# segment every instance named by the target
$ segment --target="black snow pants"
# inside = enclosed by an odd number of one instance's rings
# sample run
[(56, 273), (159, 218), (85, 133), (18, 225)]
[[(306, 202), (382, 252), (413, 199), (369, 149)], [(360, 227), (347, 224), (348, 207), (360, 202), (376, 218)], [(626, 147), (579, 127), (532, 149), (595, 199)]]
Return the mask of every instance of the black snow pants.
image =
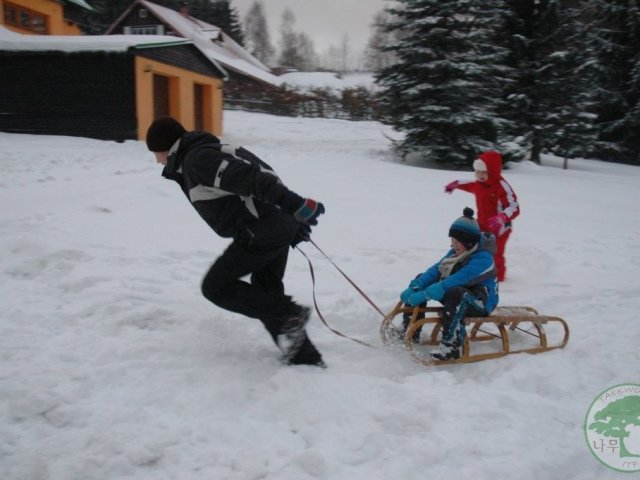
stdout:
[[(203, 295), (209, 300), (221, 308), (253, 318), (260, 319), (275, 341), (279, 328), (284, 318), (300, 312), (300, 306), (293, 302), (290, 296), (285, 295), (283, 280), (287, 264), (289, 249), (299, 226), (292, 217), (281, 215), (253, 224), (250, 229), (250, 240), (234, 240), (225, 251), (215, 262), (203, 279), (201, 287)], [(240, 279), (250, 274), (250, 282)]]

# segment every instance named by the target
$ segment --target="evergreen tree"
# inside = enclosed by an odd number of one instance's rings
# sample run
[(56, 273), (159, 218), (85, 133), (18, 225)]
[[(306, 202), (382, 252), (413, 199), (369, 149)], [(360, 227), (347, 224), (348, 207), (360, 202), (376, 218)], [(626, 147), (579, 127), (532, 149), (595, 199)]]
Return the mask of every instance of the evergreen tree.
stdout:
[(593, 0), (590, 3), (591, 26), (588, 46), (594, 53), (597, 70), (593, 80), (596, 87), (595, 94), (598, 138), (594, 154), (606, 160), (628, 162), (640, 164), (640, 122), (639, 111), (640, 83), (638, 67), (640, 47), (640, 3), (636, 0), (619, 0), (615, 1)]
[(217, 0), (212, 2), (214, 12), (213, 17), (216, 21), (212, 23), (221, 28), (239, 44), (244, 46), (244, 35), (240, 21), (236, 9), (230, 6), (230, 0)]
[(553, 112), (547, 132), (549, 151), (566, 159), (575, 157), (588, 156), (591, 151), (595, 132), (594, 127), (595, 116), (593, 112), (592, 88), (590, 77), (593, 70), (593, 58), (586, 45), (588, 25), (586, 21), (584, 0), (561, 0), (562, 22), (558, 36), (562, 40), (558, 45), (557, 51), (550, 57), (551, 64), (555, 67), (553, 71), (553, 79), (551, 83), (550, 108)]
[(245, 44), (248, 51), (266, 65), (270, 65), (275, 53), (275, 49), (271, 43), (262, 1), (254, 1), (246, 15), (245, 20)]
[(516, 138), (521, 150), (518, 156), (523, 156), (522, 151), (529, 150), (529, 160), (539, 163), (541, 153), (550, 152), (566, 156), (574, 156), (584, 151), (590, 129), (591, 118), (586, 97), (585, 70), (589, 64), (582, 36), (583, 30), (580, 21), (580, 2), (560, 2), (556, 0), (507, 0), (508, 10), (502, 37), (510, 51), (509, 64), (514, 74), (505, 91), (505, 100), (499, 112), (510, 121), (511, 128), (504, 132)]
[(640, 165), (640, 71), (640, 49), (637, 52), (632, 70), (632, 75), (630, 87), (630, 103), (634, 104), (629, 110), (625, 116), (624, 122), (627, 128), (625, 136), (623, 140), (623, 146), (627, 152), (627, 160), (632, 164)]
[[(241, 45), (244, 45), (244, 34), (235, 9), (230, 6), (229, 0), (188, 0), (187, 3), (189, 5), (190, 15), (196, 18), (216, 26), (220, 28), (228, 35)], [(169, 0), (169, 3), (173, 3), (173, 0)], [(184, 2), (178, 2), (179, 4)], [(171, 7), (170, 5), (165, 5)]]
[(501, 1), (467, 0), (398, 0), (399, 7), (387, 9), (394, 19), (388, 27), (393, 31), (402, 32), (403, 39), (386, 47), (398, 57), (398, 62), (377, 74), (376, 80), (383, 90), (384, 107), (395, 128), (406, 133), (405, 138), (400, 147), (403, 152), (418, 151), (427, 159), (451, 165), (467, 166), (480, 150), (495, 147), (502, 121), (495, 113), (504, 79), (503, 58), (506, 52), (496, 46), (494, 38), (499, 26)]
[(127, 8), (131, 3), (132, 0), (91, 0), (90, 5), (94, 8), (94, 12), (87, 11), (82, 13), (82, 28), (84, 33), (90, 35), (102, 35), (111, 25)]

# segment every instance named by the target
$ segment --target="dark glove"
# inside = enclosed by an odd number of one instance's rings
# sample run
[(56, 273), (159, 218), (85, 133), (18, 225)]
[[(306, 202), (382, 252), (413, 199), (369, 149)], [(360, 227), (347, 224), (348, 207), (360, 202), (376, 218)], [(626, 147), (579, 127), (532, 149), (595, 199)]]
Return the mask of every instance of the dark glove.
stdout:
[(294, 248), (300, 243), (309, 241), (311, 232), (311, 226), (304, 224), (300, 224), (297, 231), (295, 236), (291, 244), (291, 247)]
[(283, 211), (292, 215), (296, 221), (302, 224), (313, 225), (318, 225), (317, 217), (325, 212), (325, 209), (323, 204), (312, 199), (301, 197), (293, 192), (289, 191), (283, 198), (280, 203), (280, 206)]

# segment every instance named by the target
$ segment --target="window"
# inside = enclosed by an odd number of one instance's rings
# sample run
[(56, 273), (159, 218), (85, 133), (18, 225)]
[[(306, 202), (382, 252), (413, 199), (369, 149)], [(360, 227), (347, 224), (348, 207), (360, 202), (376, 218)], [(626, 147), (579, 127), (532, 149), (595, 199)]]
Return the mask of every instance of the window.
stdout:
[(39, 33), (45, 34), (46, 32), (46, 20), (44, 16), (40, 15), (32, 15), (31, 18), (31, 29), (36, 32)]
[(16, 7), (8, 5), (4, 7), (4, 18), (5, 24), (12, 25), (17, 25), (17, 12)]
[(47, 17), (42, 14), (24, 7), (9, 3), (5, 3), (4, 8), (4, 18), (5, 24), (35, 33), (42, 34), (48, 33), (47, 22)]
[(20, 24), (19, 26), (23, 28), (28, 29), (30, 25), (30, 17), (28, 12), (24, 10), (19, 11), (20, 19)]
[(139, 18), (147, 18), (148, 14), (147, 10), (143, 8), (141, 8), (138, 10), (138, 14)]
[(146, 26), (127, 26), (123, 28), (123, 33), (127, 35), (164, 35), (164, 25), (148, 25)]

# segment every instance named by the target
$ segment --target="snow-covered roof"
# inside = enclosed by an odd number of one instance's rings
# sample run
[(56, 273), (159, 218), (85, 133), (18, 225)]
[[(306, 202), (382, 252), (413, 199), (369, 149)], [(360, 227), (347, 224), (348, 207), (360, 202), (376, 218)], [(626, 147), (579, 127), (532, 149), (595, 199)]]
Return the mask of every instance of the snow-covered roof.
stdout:
[(95, 11), (95, 9), (88, 4), (83, 0), (66, 0), (70, 3), (72, 3), (83, 8), (91, 11)]
[(342, 90), (347, 88), (362, 87), (369, 89), (376, 89), (372, 72), (350, 73), (338, 76), (335, 72), (289, 72), (283, 74), (279, 77), (282, 83), (305, 90), (317, 88), (325, 88), (337, 90)]
[(194, 43), (187, 39), (157, 35), (113, 35), (85, 36), (71, 35), (67, 36), (51, 35), (27, 35), (16, 33), (0, 25), (0, 50), (7, 51), (60, 51), (69, 52), (92, 51), (126, 51), (132, 47), (152, 47), (188, 44)]
[[(270, 72), (269, 68), (252, 55), (218, 27), (190, 16), (185, 16), (176, 11), (145, 0), (139, 0), (139, 4), (143, 6), (182, 36), (193, 41), (194, 45), (206, 56), (226, 68), (276, 86), (281, 84), (281, 80)], [(112, 29), (125, 16), (129, 9), (113, 24)]]

